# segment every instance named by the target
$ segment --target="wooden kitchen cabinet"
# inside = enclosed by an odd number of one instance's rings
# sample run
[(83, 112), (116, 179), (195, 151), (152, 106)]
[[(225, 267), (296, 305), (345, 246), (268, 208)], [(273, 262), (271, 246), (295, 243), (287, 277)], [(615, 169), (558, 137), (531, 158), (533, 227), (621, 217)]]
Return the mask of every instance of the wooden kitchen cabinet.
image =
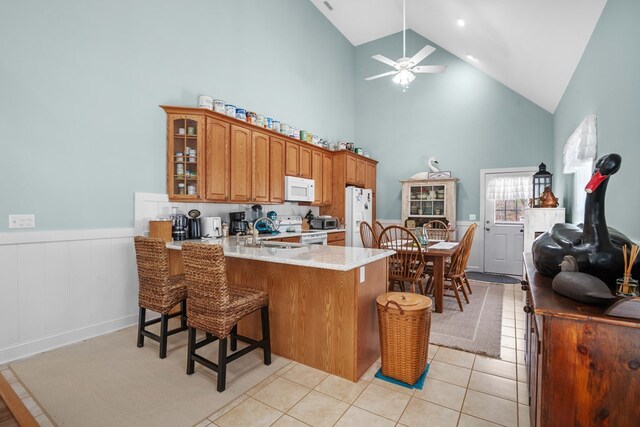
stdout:
[(366, 182), (366, 162), (362, 159), (357, 159), (356, 162), (356, 185), (364, 187)]
[(606, 307), (584, 304), (555, 293), (552, 288), (552, 278), (546, 277), (537, 272), (532, 260), (532, 254), (526, 253), (525, 258), (527, 281), (522, 284), (527, 293), (525, 340), (525, 360), (529, 386), (530, 426), (638, 426), (638, 403), (640, 399), (640, 320), (606, 316), (605, 311)]
[(299, 144), (291, 141), (286, 141), (286, 150), (285, 173), (288, 176), (299, 176), (299, 169), (300, 148)]
[(315, 183), (314, 202), (311, 204), (319, 206), (323, 204), (323, 190), (324, 186), (323, 177), (323, 153), (318, 150), (312, 150), (312, 178)]
[(300, 145), (299, 176), (303, 178), (311, 179), (312, 175), (312, 151), (310, 146), (305, 146), (304, 143)]
[[(205, 191), (204, 178), (204, 154), (203, 149), (204, 123), (204, 116), (183, 114), (174, 114), (168, 113), (167, 120), (167, 193), (170, 200), (189, 201), (197, 201), (203, 199)], [(190, 189), (194, 190), (192, 194), (188, 194)], [(196, 151), (193, 155), (191, 150)]]
[(252, 144), (251, 148), (252, 160), (252, 164), (251, 177), (252, 181), (251, 186), (252, 202), (270, 202), (269, 192), (270, 184), (270, 177), (269, 173), (270, 167), (270, 140), (269, 135), (256, 131), (252, 131)]
[(230, 194), (229, 201), (239, 203), (246, 202), (250, 202), (252, 198), (251, 187), (251, 148), (252, 142), (250, 129), (232, 124), (231, 129), (230, 160)]
[(365, 163), (364, 166), (365, 173), (364, 188), (371, 189), (375, 192), (376, 186), (376, 165), (373, 163)]
[(225, 201), (229, 199), (229, 166), (231, 127), (229, 123), (219, 120), (207, 117), (206, 122), (205, 155), (206, 160), (205, 199), (213, 201)]
[(345, 179), (347, 184), (357, 185), (357, 159), (351, 155), (347, 155), (345, 159), (346, 164), (345, 165)]
[(327, 233), (327, 244), (333, 246), (345, 246), (345, 232), (343, 231), (338, 231), (340, 232)]
[(269, 161), (270, 167), (269, 176), (270, 186), (269, 193), (270, 201), (274, 203), (284, 203), (284, 197), (285, 157), (286, 146), (285, 141), (279, 138), (271, 137), (270, 140), (270, 157)]
[(333, 163), (332, 156), (326, 153), (323, 153), (323, 160), (322, 189), (322, 205), (331, 205), (333, 198)]

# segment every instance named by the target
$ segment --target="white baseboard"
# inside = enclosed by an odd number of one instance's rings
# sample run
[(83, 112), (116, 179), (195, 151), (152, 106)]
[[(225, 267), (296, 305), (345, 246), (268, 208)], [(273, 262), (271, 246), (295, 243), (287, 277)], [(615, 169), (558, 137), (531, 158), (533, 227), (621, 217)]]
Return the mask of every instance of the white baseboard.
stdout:
[[(132, 315), (123, 318), (111, 320), (106, 322), (62, 333), (57, 335), (22, 343), (0, 350), (0, 365), (31, 356), (63, 346), (71, 344), (101, 335), (128, 327), (137, 323), (137, 315)], [(133, 341), (130, 345), (136, 345)]]

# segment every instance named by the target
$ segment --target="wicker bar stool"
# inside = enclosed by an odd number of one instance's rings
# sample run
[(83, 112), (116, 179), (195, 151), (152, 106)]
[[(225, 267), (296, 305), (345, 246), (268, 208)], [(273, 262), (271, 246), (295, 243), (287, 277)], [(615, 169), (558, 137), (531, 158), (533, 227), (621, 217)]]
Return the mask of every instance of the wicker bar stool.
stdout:
[[(160, 343), (159, 356), (162, 360), (166, 357), (168, 336), (187, 330), (186, 317), (186, 302), (187, 290), (183, 274), (170, 276), (167, 250), (163, 239), (135, 236), (134, 241), (139, 282), (139, 314), (137, 340), (137, 347), (143, 347), (145, 336)], [(168, 330), (168, 319), (181, 315), (181, 326), (172, 330)], [(160, 322), (160, 336), (147, 330), (146, 327)], [(146, 309), (159, 313), (161, 317), (147, 321), (146, 316)], [(181, 311), (174, 313), (168, 314), (178, 302), (181, 306)]]
[(368, 222), (362, 221), (360, 224), (360, 234), (364, 249), (365, 248), (378, 248), (378, 240), (376, 235), (371, 226)]
[[(223, 246), (193, 243), (185, 243), (182, 248), (186, 279), (188, 291), (187, 322), (189, 328), (187, 372), (189, 376), (194, 373), (196, 362), (218, 373), (217, 384), (218, 393), (224, 391), (226, 384), (226, 370), (227, 364), (257, 348), (263, 348), (264, 365), (271, 365), (268, 301), (268, 294), (261, 290), (232, 286), (228, 284)], [(258, 341), (237, 334), (237, 322), (257, 309), (261, 309), (262, 339)], [(218, 364), (196, 354), (196, 350), (219, 339)], [(206, 332), (206, 338), (196, 343), (196, 329)], [(237, 340), (245, 342), (250, 345), (237, 352)], [(231, 354), (227, 355), (227, 340), (230, 336)]]

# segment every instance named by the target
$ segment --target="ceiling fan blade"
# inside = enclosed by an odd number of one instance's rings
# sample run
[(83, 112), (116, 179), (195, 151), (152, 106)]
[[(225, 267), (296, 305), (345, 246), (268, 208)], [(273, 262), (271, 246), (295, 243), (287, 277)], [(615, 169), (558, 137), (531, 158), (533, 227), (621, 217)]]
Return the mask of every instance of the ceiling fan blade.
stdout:
[(395, 68), (398, 68), (399, 66), (400, 65), (396, 62), (382, 55), (378, 54), (371, 57), (376, 60), (389, 65)]
[(413, 56), (409, 61), (416, 65), (418, 64), (436, 50), (435, 48), (429, 45), (426, 45), (426, 46)]
[(376, 79), (387, 76), (388, 76), (399, 73), (397, 72), (399, 71), (392, 71), (388, 72), (373, 76), (365, 78), (367, 81)]
[(416, 66), (411, 69), (412, 72), (419, 73), (444, 73), (447, 67), (446, 65), (428, 65), (426, 66)]

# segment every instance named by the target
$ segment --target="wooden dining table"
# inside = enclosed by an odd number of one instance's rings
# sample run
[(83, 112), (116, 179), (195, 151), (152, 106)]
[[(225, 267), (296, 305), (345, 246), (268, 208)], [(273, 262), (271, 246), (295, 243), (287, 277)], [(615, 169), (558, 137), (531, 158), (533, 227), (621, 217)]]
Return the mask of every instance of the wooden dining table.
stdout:
[(457, 249), (457, 244), (455, 247), (444, 249), (435, 249), (429, 246), (422, 246), (422, 252), (426, 262), (432, 261), (433, 265), (434, 291), (435, 307), (435, 312), (439, 313), (443, 313), (444, 292), (445, 270), (445, 261), (454, 254)]

